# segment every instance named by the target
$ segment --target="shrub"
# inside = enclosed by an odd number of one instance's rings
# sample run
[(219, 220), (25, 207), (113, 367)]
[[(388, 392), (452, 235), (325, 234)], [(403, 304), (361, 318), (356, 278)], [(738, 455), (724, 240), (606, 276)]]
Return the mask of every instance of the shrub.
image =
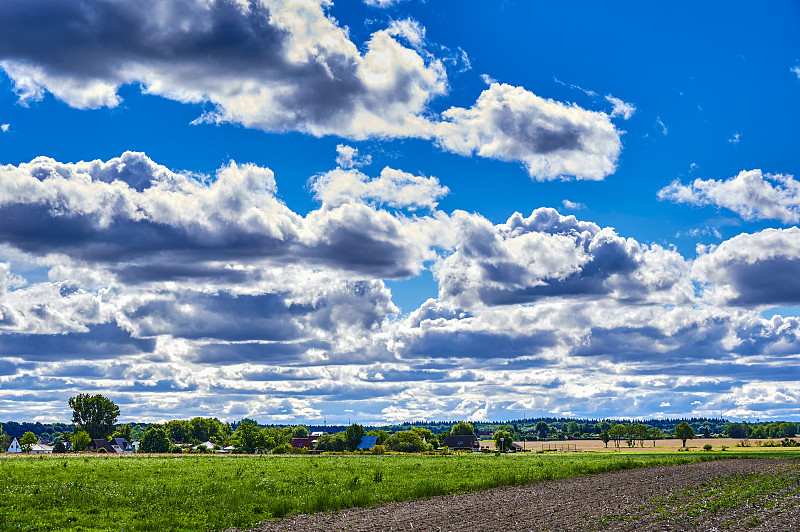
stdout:
[(177, 446), (173, 446), (170, 450), (171, 453), (174, 454), (180, 454), (183, 452), (181, 447)]
[(703, 450), (706, 451), (711, 451), (712, 449), (712, 445), (708, 444), (706, 444), (703, 446)]
[(781, 445), (785, 447), (796, 447), (800, 446), (800, 443), (793, 439), (785, 438), (782, 440)]
[(375, 445), (371, 450), (371, 454), (378, 455), (385, 454), (386, 450), (386, 448), (382, 445)]
[(98, 448), (96, 452), (99, 453), (107, 453), (107, 451), (106, 449), (101, 447), (102, 448)]
[(291, 446), (288, 444), (277, 445), (272, 451), (272, 454), (285, 454), (291, 451)]

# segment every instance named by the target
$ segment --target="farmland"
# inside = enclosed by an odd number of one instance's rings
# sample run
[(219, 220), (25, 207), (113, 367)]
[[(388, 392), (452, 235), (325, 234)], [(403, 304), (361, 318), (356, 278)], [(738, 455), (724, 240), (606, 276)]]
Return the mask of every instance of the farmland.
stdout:
[(580, 453), (568, 455), (540, 455), (529, 453), (510, 455), (397, 455), (241, 456), (61, 456), (0, 458), (0, 530), (220, 530), (232, 526), (245, 527), (261, 521), (290, 515), (365, 506), (549, 480), (653, 466), (683, 464), (733, 457), (800, 458), (800, 453), (792, 449), (760, 450), (756, 453), (749, 451), (658, 453)]

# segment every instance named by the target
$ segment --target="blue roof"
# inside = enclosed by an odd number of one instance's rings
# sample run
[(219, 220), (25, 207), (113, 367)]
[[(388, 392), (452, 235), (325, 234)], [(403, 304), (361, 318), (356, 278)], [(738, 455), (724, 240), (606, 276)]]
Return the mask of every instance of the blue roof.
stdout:
[(371, 449), (376, 445), (377, 441), (377, 436), (366, 436), (362, 436), (362, 437), (360, 442), (356, 448), (358, 450), (367, 450)]

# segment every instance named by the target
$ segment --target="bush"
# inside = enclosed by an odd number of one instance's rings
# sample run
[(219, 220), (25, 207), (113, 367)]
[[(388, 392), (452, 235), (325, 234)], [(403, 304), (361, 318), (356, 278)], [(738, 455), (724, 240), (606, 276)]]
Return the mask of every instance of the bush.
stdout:
[(288, 444), (277, 445), (272, 451), (272, 454), (285, 454), (290, 452), (292, 447)]
[(712, 445), (708, 444), (706, 444), (703, 446), (703, 450), (706, 451), (711, 451), (712, 449)]
[(177, 446), (173, 446), (170, 450), (171, 453), (174, 454), (181, 454), (183, 451), (181, 447)]
[(107, 451), (106, 449), (101, 447), (102, 448), (98, 448), (96, 452), (99, 453), (107, 453)]
[(375, 455), (380, 455), (385, 454), (386, 450), (386, 448), (382, 445), (376, 445), (371, 449), (371, 453)]
[(782, 440), (781, 445), (785, 447), (796, 447), (800, 446), (800, 443), (793, 439), (785, 438)]

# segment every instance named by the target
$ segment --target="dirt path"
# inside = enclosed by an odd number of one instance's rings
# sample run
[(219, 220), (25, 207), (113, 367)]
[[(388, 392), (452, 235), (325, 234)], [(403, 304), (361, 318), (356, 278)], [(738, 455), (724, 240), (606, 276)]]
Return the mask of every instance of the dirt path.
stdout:
[(448, 496), (368, 508), (346, 510), (335, 514), (321, 513), (308, 516), (296, 516), (261, 524), (255, 531), (370, 531), (421, 530), (436, 531), (597, 530), (663, 531), (668, 530), (709, 530), (800, 531), (800, 465), (796, 461), (754, 460), (724, 460), (688, 465), (647, 468)]

